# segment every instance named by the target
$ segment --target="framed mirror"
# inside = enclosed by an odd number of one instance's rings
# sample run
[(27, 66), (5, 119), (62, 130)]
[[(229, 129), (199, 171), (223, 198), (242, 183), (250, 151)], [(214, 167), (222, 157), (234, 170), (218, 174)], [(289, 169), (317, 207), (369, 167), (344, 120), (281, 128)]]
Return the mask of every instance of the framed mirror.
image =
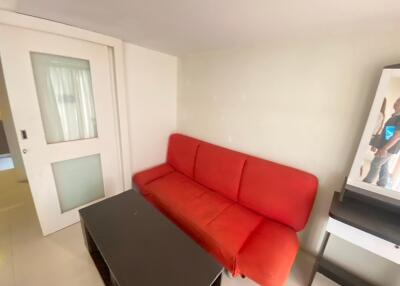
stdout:
[(367, 191), (372, 195), (373, 193), (394, 199), (400, 200), (400, 64), (384, 67), (379, 83), (374, 101), (350, 172), (346, 184), (355, 187), (360, 191)]

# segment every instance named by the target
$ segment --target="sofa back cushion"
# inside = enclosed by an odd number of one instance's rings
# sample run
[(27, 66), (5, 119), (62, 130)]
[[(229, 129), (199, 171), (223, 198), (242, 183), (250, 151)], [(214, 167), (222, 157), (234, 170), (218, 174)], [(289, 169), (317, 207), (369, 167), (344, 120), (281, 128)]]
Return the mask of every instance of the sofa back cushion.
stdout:
[(246, 162), (243, 173), (239, 195), (239, 202), (246, 206), (267, 217), (279, 222), (287, 225), (298, 231), (304, 228), (310, 214), (314, 201), (318, 185), (318, 181), (316, 177), (308, 173), (289, 167), (272, 162), (252, 157), (249, 157)]
[(167, 161), (173, 168), (187, 176), (193, 178), (195, 160), (197, 151), (200, 141), (190, 137), (179, 134), (173, 134), (170, 136), (167, 157)]
[(201, 184), (219, 193), (232, 200), (237, 201), (238, 191), (244, 164), (246, 160), (247, 156), (241, 153), (214, 145), (202, 142), (199, 147), (197, 154), (194, 177), (195, 180)]

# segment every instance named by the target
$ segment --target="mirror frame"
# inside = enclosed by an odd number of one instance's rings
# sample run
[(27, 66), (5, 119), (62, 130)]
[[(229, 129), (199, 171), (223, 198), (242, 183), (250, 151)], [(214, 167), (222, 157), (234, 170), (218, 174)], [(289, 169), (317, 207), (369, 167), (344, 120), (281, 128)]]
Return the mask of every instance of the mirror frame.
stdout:
[(361, 138), (351, 169), (350, 173), (347, 179), (346, 185), (352, 186), (365, 191), (366, 196), (370, 192), (397, 200), (400, 200), (400, 190), (399, 192), (388, 189), (372, 184), (364, 182), (359, 178), (359, 171), (365, 157), (366, 152), (370, 148), (369, 143), (378, 118), (383, 100), (388, 91), (390, 80), (394, 77), (400, 78), (400, 64), (396, 64), (384, 68), (380, 79), (375, 97), (369, 114), (368, 119)]

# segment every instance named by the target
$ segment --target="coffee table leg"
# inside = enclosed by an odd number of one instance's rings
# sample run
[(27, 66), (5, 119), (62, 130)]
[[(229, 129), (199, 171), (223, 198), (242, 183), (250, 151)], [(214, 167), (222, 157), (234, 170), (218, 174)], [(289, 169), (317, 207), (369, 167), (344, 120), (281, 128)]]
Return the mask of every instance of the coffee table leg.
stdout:
[(92, 238), (85, 226), (84, 220), (83, 220), (81, 216), (81, 226), (85, 244), (92, 259), (103, 281), (106, 286), (119, 286), (119, 285), (117, 281), (114, 277), (104, 260)]
[(84, 239), (85, 244), (90, 254), (96, 251), (96, 246), (95, 246), (93, 241), (85, 226), (84, 220), (81, 217), (81, 223), (82, 231)]
[(113, 276), (114, 275), (110, 274), (110, 286), (119, 286), (117, 282)]

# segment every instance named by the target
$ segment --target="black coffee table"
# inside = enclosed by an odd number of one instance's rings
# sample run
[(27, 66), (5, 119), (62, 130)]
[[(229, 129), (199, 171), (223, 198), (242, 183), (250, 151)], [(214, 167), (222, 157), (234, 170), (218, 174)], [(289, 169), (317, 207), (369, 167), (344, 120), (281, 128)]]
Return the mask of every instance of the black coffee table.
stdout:
[(133, 189), (80, 210), (81, 222), (86, 245), (106, 285), (125, 286), (156, 286), (160, 285), (167, 286), (199, 286), (220, 285), (222, 267), (206, 252), (202, 248)]

